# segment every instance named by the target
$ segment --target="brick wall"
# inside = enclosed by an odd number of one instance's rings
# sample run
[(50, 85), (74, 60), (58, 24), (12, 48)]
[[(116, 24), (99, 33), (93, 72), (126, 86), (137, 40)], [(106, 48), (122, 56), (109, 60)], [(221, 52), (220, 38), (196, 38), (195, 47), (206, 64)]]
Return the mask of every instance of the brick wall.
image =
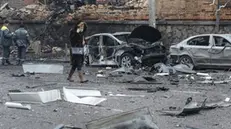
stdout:
[[(214, 20), (216, 19), (215, 16), (216, 5), (209, 5), (211, 4), (213, 0), (155, 0), (157, 1), (156, 5), (157, 11), (157, 17), (158, 19), (175, 20)], [(222, 8), (220, 13), (221, 15), (221, 19), (224, 20), (230, 20), (231, 18), (231, 10), (230, 6), (231, 4), (228, 4), (229, 7), (226, 8)], [(222, 3), (225, 3), (224, 0), (222, 0)]]
[(0, 5), (5, 3), (9, 3), (10, 6), (16, 8), (20, 8), (26, 5), (34, 3), (35, 0), (0, 0)]

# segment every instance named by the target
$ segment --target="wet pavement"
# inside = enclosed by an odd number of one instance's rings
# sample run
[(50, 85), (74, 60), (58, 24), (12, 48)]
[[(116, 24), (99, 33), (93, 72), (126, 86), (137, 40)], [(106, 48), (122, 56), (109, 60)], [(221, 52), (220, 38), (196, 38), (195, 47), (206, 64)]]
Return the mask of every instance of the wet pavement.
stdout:
[[(52, 129), (56, 127), (56, 125), (61, 124), (70, 125), (80, 127), (84, 127), (87, 122), (107, 116), (144, 107), (148, 107), (150, 111), (154, 121), (160, 129), (190, 129), (194, 128), (199, 129), (230, 129), (231, 124), (230, 119), (231, 115), (230, 111), (231, 107), (218, 108), (211, 110), (202, 111), (198, 114), (182, 117), (174, 117), (162, 115), (158, 110), (172, 106), (175, 107), (183, 107), (188, 97), (192, 97), (194, 101), (203, 102), (206, 97), (208, 101), (214, 101), (225, 100), (226, 97), (231, 97), (231, 91), (229, 82), (226, 84), (200, 84), (196, 82), (199, 77), (195, 77), (195, 80), (191, 80), (184, 78), (179, 79), (179, 82), (173, 84), (169, 81), (173, 78), (168, 76), (161, 77), (157, 77), (157, 81), (162, 83), (160, 84), (140, 84), (118, 83), (118, 81), (125, 79), (133, 79), (139, 75), (128, 75), (120, 77), (97, 78), (96, 74), (98, 70), (112, 71), (104, 68), (90, 67), (85, 68), (85, 72), (87, 73), (86, 77), (90, 82), (86, 84), (79, 84), (76, 73), (73, 78), (76, 82), (71, 83), (66, 80), (67, 75), (70, 68), (69, 64), (64, 64), (65, 68), (64, 74), (37, 74), (24, 77), (12, 77), (12, 74), (19, 74), (23, 73), (22, 67), (18, 66), (0, 66), (0, 84), (1, 82), (0, 91), (1, 101), (0, 112), (0, 128), (5, 129)], [(64, 87), (70, 87), (82, 89), (94, 89), (101, 90), (102, 96), (108, 99), (97, 106), (92, 106), (72, 103), (63, 101), (59, 101), (42, 104), (31, 104), (32, 110), (25, 110), (8, 108), (3, 104), (10, 100), (7, 94), (9, 90), (34, 91), (38, 91), (56, 89), (61, 89)], [(229, 79), (231, 72), (227, 72), (218, 69), (216, 73), (211, 73), (212, 77), (213, 77), (220, 81)], [(135, 91), (127, 90), (127, 88), (155, 88), (158, 87), (165, 87), (170, 89), (167, 91), (158, 91), (149, 93), (145, 91)], [(116, 94), (131, 95), (129, 96), (111, 96), (108, 94)], [(31, 86), (39, 86), (35, 88), (27, 88)], [(54, 85), (48, 85), (53, 83), (58, 83)]]

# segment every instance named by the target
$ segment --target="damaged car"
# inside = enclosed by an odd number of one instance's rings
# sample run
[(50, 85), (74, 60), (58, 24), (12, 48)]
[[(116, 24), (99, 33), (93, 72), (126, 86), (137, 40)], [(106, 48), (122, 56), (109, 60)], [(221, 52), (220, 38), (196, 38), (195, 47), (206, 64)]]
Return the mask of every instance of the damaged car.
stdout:
[(156, 29), (152, 27), (148, 26), (140, 26), (136, 28), (131, 32), (118, 32), (113, 34), (109, 33), (102, 33), (93, 35), (87, 38), (87, 45), (85, 49), (86, 53), (85, 52), (87, 63), (87, 64), (92, 65), (116, 65), (122, 67), (128, 67), (137, 66), (141, 67), (146, 66), (152, 66), (156, 63), (163, 62), (163, 64), (166, 60), (166, 50), (162, 43), (158, 42), (161, 38), (161, 36), (160, 32)]
[(177, 44), (172, 45), (170, 48), (170, 56), (173, 63), (189, 64), (193, 64), (194, 67), (201, 67), (205, 66), (208, 67), (221, 66), (230, 67), (231, 65), (231, 35), (229, 34), (201, 34), (203, 35), (198, 35), (190, 37)]

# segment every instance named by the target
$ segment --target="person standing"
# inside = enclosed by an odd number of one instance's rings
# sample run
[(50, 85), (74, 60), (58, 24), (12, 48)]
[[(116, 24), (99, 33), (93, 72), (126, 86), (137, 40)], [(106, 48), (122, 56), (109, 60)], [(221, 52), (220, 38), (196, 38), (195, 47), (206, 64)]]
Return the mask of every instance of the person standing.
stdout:
[(1, 37), (0, 35), (1, 39), (1, 43), (3, 51), (3, 54), (2, 65), (7, 65), (5, 64), (11, 65), (10, 60), (9, 62), (10, 50), (10, 46), (11, 46), (13, 42), (13, 38), (12, 40), (14, 34), (11, 32), (10, 31), (8, 28), (9, 24), (9, 21), (6, 20), (3, 25), (1, 29)]
[(84, 80), (83, 77), (82, 67), (84, 62), (84, 48), (83, 48), (85, 43), (84, 34), (86, 32), (87, 26), (85, 22), (79, 21), (70, 31), (70, 35), (69, 35), (71, 46), (70, 52), (71, 58), (71, 63), (72, 67), (68, 76), (67, 80), (70, 80), (68, 81), (73, 82), (72, 77), (76, 69), (78, 70), (78, 74), (80, 81), (80, 83), (84, 83), (88, 82), (88, 80)]
[(29, 40), (29, 36), (28, 32), (25, 28), (24, 24), (22, 22), (20, 26), (15, 32), (15, 35), (14, 40), (16, 45), (18, 49), (17, 64), (17, 65), (21, 65), (25, 60), (26, 54), (26, 50), (30, 43)]

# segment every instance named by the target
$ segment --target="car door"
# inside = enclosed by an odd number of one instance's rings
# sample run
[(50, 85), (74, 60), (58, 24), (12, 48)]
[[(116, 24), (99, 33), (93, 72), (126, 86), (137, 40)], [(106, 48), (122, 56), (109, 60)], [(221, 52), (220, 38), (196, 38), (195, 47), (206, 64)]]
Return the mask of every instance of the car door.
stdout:
[(213, 38), (213, 45), (210, 50), (209, 53), (210, 51), (211, 57), (211, 64), (214, 65), (220, 66), (221, 65), (226, 66), (230, 66), (231, 64), (231, 46), (230, 48), (231, 44), (230, 41), (228, 41), (225, 37), (219, 36), (212, 36)]
[(93, 62), (100, 59), (100, 36), (94, 36), (90, 38), (88, 42), (88, 49), (89, 59), (91, 63), (93, 60)]
[(210, 63), (210, 56), (209, 52), (208, 52), (211, 47), (212, 44), (211, 37), (210, 35), (202, 35), (204, 36), (199, 36), (192, 38), (187, 41), (186, 50), (191, 56), (192, 59), (193, 57), (194, 63), (196, 63), (198, 65), (209, 65)]
[(103, 36), (103, 42), (102, 42), (104, 47), (104, 51), (103, 49), (106, 59), (107, 57), (107, 61), (108, 60), (114, 59), (115, 51), (116, 53), (116, 48), (117, 48), (119, 44), (113, 37), (114, 36), (105, 36), (107, 35)]

